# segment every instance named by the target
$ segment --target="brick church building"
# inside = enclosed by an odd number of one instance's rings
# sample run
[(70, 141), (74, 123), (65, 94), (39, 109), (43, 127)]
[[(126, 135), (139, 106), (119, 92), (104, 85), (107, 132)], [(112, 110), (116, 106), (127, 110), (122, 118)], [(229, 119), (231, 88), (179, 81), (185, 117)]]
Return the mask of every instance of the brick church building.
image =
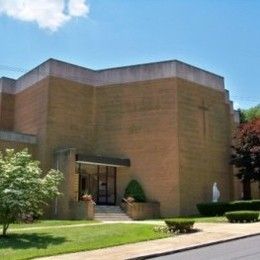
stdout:
[(196, 213), (196, 203), (211, 201), (213, 183), (217, 182), (221, 195), (220, 200), (228, 200), (234, 197), (234, 181), (232, 175), (232, 168), (229, 164), (230, 149), (232, 130), (237, 119), (222, 77), (176, 60), (98, 70), (93, 70), (52, 59), (51, 58), (16, 80), (4, 77), (0, 78), (0, 149), (11, 148), (20, 149), (27, 147), (34, 157), (39, 160), (44, 169), (57, 168), (64, 172), (65, 177), (61, 187), (63, 194), (50, 208), (48, 214), (60, 218), (69, 218), (76, 207), (82, 193), (87, 191), (92, 194), (96, 203), (104, 205), (118, 205), (122, 199), (126, 186), (133, 178), (140, 182), (149, 201), (160, 201), (162, 216), (182, 215)]

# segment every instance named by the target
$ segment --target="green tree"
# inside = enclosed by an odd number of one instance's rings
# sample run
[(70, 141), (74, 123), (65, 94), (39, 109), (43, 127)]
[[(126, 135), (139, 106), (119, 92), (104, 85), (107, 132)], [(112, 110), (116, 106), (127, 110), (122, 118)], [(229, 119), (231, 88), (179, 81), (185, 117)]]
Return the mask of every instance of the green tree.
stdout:
[(254, 107), (247, 109), (245, 109), (239, 110), (240, 114), (240, 117), (241, 123), (249, 122), (255, 119), (260, 118), (260, 104), (259, 104)]
[(236, 175), (243, 184), (243, 199), (251, 199), (251, 182), (260, 181), (260, 118), (254, 120), (240, 125), (236, 132), (234, 136), (234, 142), (233, 140), (234, 145), (232, 146), (233, 152), (231, 158), (231, 164), (237, 167), (238, 171)]
[(43, 205), (49, 200), (59, 195), (58, 186), (62, 178), (62, 174), (58, 171), (50, 170), (45, 176), (39, 166), (39, 162), (33, 160), (27, 149), (15, 153), (13, 149), (6, 149), (5, 153), (0, 152), (0, 225), (2, 225), (2, 235), (6, 237), (7, 230), (10, 224), (14, 222), (17, 218), (27, 214), (40, 214)]

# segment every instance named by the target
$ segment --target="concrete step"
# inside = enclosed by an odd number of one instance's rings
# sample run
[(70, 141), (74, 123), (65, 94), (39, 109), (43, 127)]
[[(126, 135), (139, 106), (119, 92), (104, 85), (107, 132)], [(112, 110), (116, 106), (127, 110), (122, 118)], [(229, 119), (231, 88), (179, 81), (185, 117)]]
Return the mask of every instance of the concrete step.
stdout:
[(95, 207), (96, 212), (99, 213), (118, 213), (116, 212), (120, 213), (123, 212), (121, 208), (118, 206), (101, 206), (99, 205)]
[(131, 221), (131, 219), (127, 216), (115, 216), (117, 217), (109, 216), (96, 216), (95, 214), (95, 220), (102, 221)]
[(131, 220), (119, 206), (103, 206), (97, 205), (95, 209), (95, 219), (101, 221), (131, 221)]

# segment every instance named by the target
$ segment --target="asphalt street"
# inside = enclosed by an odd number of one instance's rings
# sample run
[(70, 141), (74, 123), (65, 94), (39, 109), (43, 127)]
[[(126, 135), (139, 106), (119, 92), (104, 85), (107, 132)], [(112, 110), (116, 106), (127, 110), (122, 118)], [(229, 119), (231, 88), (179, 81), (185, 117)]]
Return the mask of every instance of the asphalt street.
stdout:
[(239, 259), (256, 260), (260, 260), (260, 236), (253, 236), (255, 237), (246, 238), (228, 242), (223, 243), (191, 250), (169, 255), (153, 258), (150, 259), (159, 260), (159, 259), (163, 260), (191, 260), (195, 259), (202, 260), (209, 260), (213, 259), (224, 260)]

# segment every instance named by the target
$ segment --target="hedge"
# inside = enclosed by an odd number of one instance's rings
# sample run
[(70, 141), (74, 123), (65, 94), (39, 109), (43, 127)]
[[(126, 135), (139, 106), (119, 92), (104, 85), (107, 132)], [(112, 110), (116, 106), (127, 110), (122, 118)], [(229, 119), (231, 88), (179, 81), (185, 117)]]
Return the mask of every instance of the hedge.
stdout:
[(237, 211), (246, 210), (250, 210), (255, 211), (253, 210), (260, 211), (260, 200), (249, 200), (247, 201), (234, 201), (229, 203), (229, 206), (228, 211)]
[(223, 202), (214, 202), (210, 203), (203, 203), (197, 204), (197, 208), (201, 215), (206, 216), (222, 216), (228, 209), (229, 203)]
[(260, 211), (260, 200), (249, 200), (247, 201), (242, 201), (222, 202), (201, 203), (197, 204), (197, 208), (200, 214), (206, 216), (220, 216), (224, 215), (225, 212), (233, 211), (250, 210)]
[(232, 212), (227, 212), (226, 211), (225, 216), (228, 220), (228, 221), (232, 223), (237, 222), (243, 223), (244, 222), (254, 222), (258, 220), (259, 216), (259, 212), (255, 211), (230, 211)]
[(169, 231), (173, 232), (177, 232), (184, 233), (191, 231), (195, 222), (194, 220), (180, 219), (165, 219), (165, 222), (169, 230)]

